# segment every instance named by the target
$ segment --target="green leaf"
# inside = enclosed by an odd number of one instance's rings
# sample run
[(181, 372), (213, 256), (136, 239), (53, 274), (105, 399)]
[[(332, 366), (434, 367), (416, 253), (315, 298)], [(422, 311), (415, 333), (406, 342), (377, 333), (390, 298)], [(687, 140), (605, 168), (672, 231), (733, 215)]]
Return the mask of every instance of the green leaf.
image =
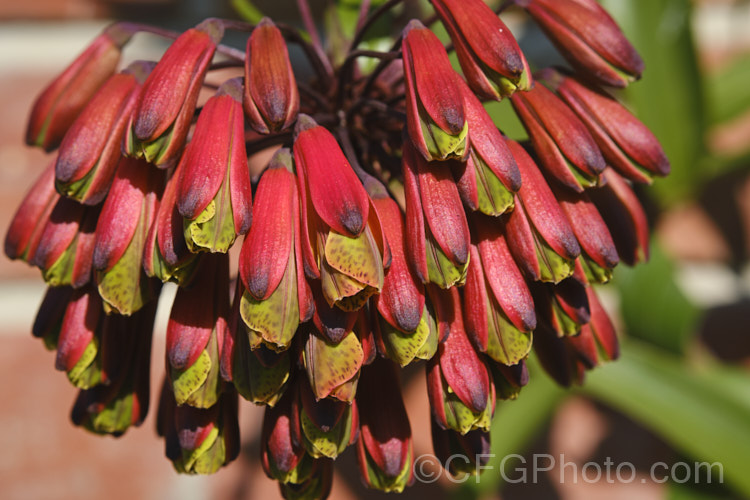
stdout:
[(705, 76), (707, 109), (711, 124), (715, 125), (729, 121), (750, 110), (750, 70), (750, 53), (738, 58), (716, 72), (708, 72)]
[[(750, 477), (747, 473), (747, 465), (750, 461), (750, 409), (747, 398), (739, 398), (732, 387), (725, 388), (715, 383), (715, 376), (703, 374), (686, 364), (678, 357), (644, 343), (632, 340), (623, 343), (622, 356), (618, 361), (600, 367), (590, 373), (583, 391), (612, 406), (647, 427), (680, 451), (700, 461), (721, 463), (726, 484), (746, 496), (750, 496)], [(745, 387), (750, 385), (750, 376), (743, 374)]]
[(617, 268), (613, 282), (619, 287), (621, 294), (621, 312), (629, 336), (637, 337), (674, 352), (682, 352), (687, 342), (694, 332), (694, 328), (699, 312), (682, 293), (674, 282), (674, 265), (657, 245), (653, 245), (649, 262), (633, 268), (622, 266)]

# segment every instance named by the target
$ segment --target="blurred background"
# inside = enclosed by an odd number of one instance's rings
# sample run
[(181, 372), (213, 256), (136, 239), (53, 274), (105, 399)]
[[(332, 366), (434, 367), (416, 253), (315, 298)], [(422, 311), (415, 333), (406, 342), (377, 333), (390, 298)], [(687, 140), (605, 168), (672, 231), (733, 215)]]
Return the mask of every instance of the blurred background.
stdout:
[[(531, 381), (516, 401), (499, 403), (493, 425), (493, 457), (481, 479), (455, 484), (444, 477), (431, 484), (415, 484), (403, 498), (602, 499), (750, 499), (750, 130), (750, 2), (735, 0), (604, 0), (605, 5), (647, 62), (643, 79), (620, 96), (658, 136), (672, 162), (672, 175), (639, 192), (651, 218), (653, 233), (651, 262), (634, 269), (618, 268), (613, 285), (603, 291), (605, 301), (619, 327), (623, 346), (620, 360), (590, 372), (583, 387), (571, 390), (558, 389), (532, 362)], [(197, 499), (208, 498), (276, 498), (279, 490), (260, 470), (257, 441), (263, 412), (248, 403), (240, 405), (243, 452), (238, 460), (212, 477), (186, 477), (175, 474), (154, 429), (155, 400), (145, 425), (117, 439), (93, 436), (71, 425), (68, 413), (77, 392), (54, 367), (54, 356), (29, 334), (44, 288), (36, 270), (0, 257), (0, 402), (0, 496), (10, 499), (97, 498)], [(131, 0), (0, 0), (0, 228), (3, 234), (25, 192), (50, 159), (22, 143), (28, 109), (39, 91), (112, 19), (131, 19), (182, 31), (208, 16), (253, 18), (259, 12), (290, 23), (297, 23), (295, 2), (287, 0)], [(431, 453), (428, 407), (422, 369), (406, 371), (404, 395), (413, 428), (416, 455)], [(332, 499), (383, 497), (362, 488), (351, 448), (337, 462)], [(554, 64), (558, 55), (537, 32), (510, 11), (506, 19), (533, 61)], [(719, 482), (717, 467), (710, 483), (678, 468), (675, 480), (662, 482), (648, 474), (657, 461), (669, 468), (678, 463), (719, 462), (724, 476)], [(153, 356), (153, 393), (163, 370), (165, 324), (173, 289), (162, 295)], [(629, 463), (622, 482), (592, 469), (586, 478), (569, 473), (562, 482), (560, 462), (605, 466), (607, 459), (616, 465)], [(125, 59), (156, 58), (166, 45), (157, 38), (139, 34), (125, 52)], [(523, 132), (505, 103), (492, 108), (499, 124), (511, 137), (522, 138)], [(519, 481), (518, 464), (533, 463), (535, 454), (553, 457), (533, 481)], [(228, 44), (243, 47), (243, 36), (227, 37)], [(313, 12), (323, 13), (325, 1), (313, 2)]]

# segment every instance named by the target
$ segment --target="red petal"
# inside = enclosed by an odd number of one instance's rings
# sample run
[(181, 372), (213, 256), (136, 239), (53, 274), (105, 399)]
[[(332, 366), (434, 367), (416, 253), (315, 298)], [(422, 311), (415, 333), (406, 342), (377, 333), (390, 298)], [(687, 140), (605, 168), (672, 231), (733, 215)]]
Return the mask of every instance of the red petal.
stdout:
[(488, 372), (486, 367), (470, 343), (464, 329), (460, 306), (458, 289), (454, 287), (443, 293), (449, 294), (452, 305), (452, 320), (450, 324), (450, 333), (445, 341), (439, 347), (438, 355), (441, 372), (447, 383), (464, 404), (476, 412), (480, 412), (485, 409), (489, 399), (490, 383)]
[(4, 243), (5, 253), (11, 259), (25, 258), (31, 258), (39, 242), (44, 226), (41, 222), (48, 219), (49, 215), (55, 206), (59, 196), (55, 190), (54, 181), (54, 160), (45, 169), (29, 190), (16, 211), (10, 223)]
[(253, 31), (247, 42), (247, 57), (245, 65), (245, 92), (244, 107), (253, 127), (261, 133), (267, 133), (288, 128), (296, 118), (299, 107), (299, 95), (286, 44), (280, 31), (269, 18), (264, 18)]
[(378, 198), (373, 201), (391, 250), (391, 265), (385, 276), (383, 288), (380, 295), (375, 299), (379, 313), (392, 325), (406, 332), (415, 331), (420, 321), (425, 304), (424, 289), (422, 284), (406, 262), (404, 234), (405, 230), (401, 212), (396, 203), (391, 198)]
[(93, 265), (96, 270), (107, 271), (120, 259), (130, 243), (136, 230), (143, 210), (152, 210), (156, 208), (156, 192), (161, 189), (165, 173), (143, 161), (124, 157), (120, 160), (112, 186), (100, 213), (96, 231)]
[(536, 229), (555, 252), (567, 259), (573, 259), (580, 254), (580, 248), (573, 232), (559, 205), (541, 173), (531, 158), (521, 146), (514, 141), (507, 141), (521, 173), (523, 185), (519, 195), (528, 216), (533, 223)]
[(472, 244), (470, 251), (471, 257), (463, 293), (463, 315), (466, 331), (473, 344), (482, 352), (486, 351), (488, 344), (488, 325), (487, 320), (488, 314), (487, 307), (488, 303), (487, 298), (488, 291), (485, 285), (485, 275), (477, 248)]
[(483, 219), (477, 225), (478, 250), (481, 256), (485, 279), (487, 280), (498, 303), (514, 325), (521, 331), (532, 331), (536, 326), (536, 317), (533, 300), (529, 291), (528, 287), (509, 250), (501, 227), (489, 224), (489, 220)]
[(136, 137), (142, 141), (149, 141), (158, 138), (173, 124), (196, 84), (201, 82), (215, 50), (215, 44), (209, 33), (196, 29), (189, 29), (177, 38), (163, 55), (145, 82), (139, 101), (134, 111), (133, 131)]
[(263, 174), (256, 192), (255, 207), (256, 220), (243, 244), (239, 266), (240, 277), (248, 290), (257, 300), (265, 300), (275, 291), (287, 268), (287, 263), (292, 251), (294, 225), (293, 221), (294, 213), (298, 208), (294, 203), (296, 189), (294, 175), (283, 167), (271, 167)]
[(205, 209), (214, 198), (225, 180), (233, 149), (233, 141), (242, 136), (244, 145), (243, 115), (239, 103), (227, 94), (208, 100), (198, 118), (193, 138), (187, 147), (179, 166), (181, 174), (177, 197), (178, 210), (183, 217), (193, 220)]
[(406, 204), (406, 244), (407, 258), (414, 272), (424, 284), (428, 279), (428, 272), (426, 256), (426, 243), (425, 224), (421, 196), (419, 190), (419, 182), (417, 178), (417, 158), (421, 158), (412, 147), (410, 142), (405, 141), (403, 147), (402, 167), (404, 178), (404, 188)]
[(101, 300), (96, 290), (88, 289), (74, 291), (67, 308), (63, 320), (57, 345), (56, 368), (60, 370), (70, 371), (74, 368), (86, 348), (93, 338), (97, 330), (102, 312), (102, 305)]
[(303, 170), (309, 190), (311, 201), (317, 213), (326, 224), (339, 233), (350, 236), (357, 236), (364, 230), (369, 214), (369, 199), (367, 194), (332, 134), (322, 127), (316, 126), (298, 132), (294, 145), (295, 159), (298, 169)]
[(454, 181), (450, 169), (445, 165), (429, 167), (423, 158), (417, 158), (417, 171), (423, 211), (433, 237), (448, 258), (456, 264), (463, 264), (468, 260), (470, 235), (465, 213)]
[(434, 33), (417, 21), (412, 21), (404, 31), (403, 50), (404, 73), (413, 78), (412, 90), (427, 113), (440, 128), (451, 135), (456, 135), (461, 132), (466, 122), (461, 95), (456, 83), (457, 76), (451, 65), (445, 49), (440, 41)]

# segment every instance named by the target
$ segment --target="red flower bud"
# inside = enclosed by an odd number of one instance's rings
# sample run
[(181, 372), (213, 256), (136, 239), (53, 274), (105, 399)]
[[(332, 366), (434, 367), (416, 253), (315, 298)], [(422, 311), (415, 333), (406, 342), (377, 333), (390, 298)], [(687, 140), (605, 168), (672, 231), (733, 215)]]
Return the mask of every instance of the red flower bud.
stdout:
[(547, 173), (569, 188), (579, 192), (586, 188), (597, 184), (599, 175), (606, 165), (600, 150), (586, 127), (571, 109), (553, 93), (542, 85), (535, 85), (532, 90), (514, 94), (511, 98), (513, 107), (528, 133), (538, 160)]
[(87, 284), (91, 277), (92, 259), (94, 247), (94, 234), (99, 214), (99, 207), (86, 207), (66, 198), (60, 197), (48, 217), (39, 221), (43, 226), (38, 245), (29, 263), (40, 268), (45, 281), (52, 286), (70, 285), (77, 288)]
[(407, 126), (408, 134), (417, 151), (428, 161), (455, 158), (464, 158), (468, 149), (467, 135), (468, 127), (464, 112), (462, 96), (458, 83), (459, 77), (452, 68), (445, 49), (435, 34), (418, 21), (412, 20), (404, 30), (402, 47), (403, 55), (403, 64), (406, 87)]
[(575, 279), (567, 279), (555, 285), (538, 283), (531, 284), (539, 322), (550, 326), (559, 337), (578, 335), (581, 330), (581, 326), (590, 322), (590, 310), (585, 287)]
[(462, 81), (460, 86), (463, 94), (467, 120), (469, 124), (469, 138), (471, 145), (470, 153), (457, 184), (459, 191), (464, 202), (474, 211), (478, 210), (488, 215), (496, 216), (513, 209), (513, 195), (521, 188), (521, 177), (514, 159), (507, 146), (504, 138), (481, 103), (466, 85)]
[(446, 340), (439, 345), (437, 354), (427, 364), (427, 386), (432, 414), (441, 427), (455, 430), (463, 434), (471, 430), (478, 429), (488, 430), (494, 409), (494, 391), (487, 367), (471, 345), (464, 329), (458, 289), (453, 289), (438, 292), (450, 302), (449, 333)]
[(314, 308), (310, 289), (305, 279), (302, 261), (300, 224), (299, 219), (299, 198), (289, 150), (281, 149), (274, 157), (261, 178), (256, 192), (255, 207), (256, 220), (243, 244), (239, 265), (239, 276), (246, 289), (240, 307), (243, 321), (259, 340), (265, 343), (272, 349), (281, 350), (289, 346), (299, 324), (309, 319)]
[(47, 151), (55, 149), (60, 143), (70, 126), (95, 93), (115, 70), (120, 58), (121, 49), (130, 39), (132, 32), (125, 24), (114, 24), (103, 31), (39, 96), (33, 106), (26, 132), (26, 144), (41, 147)]
[(357, 454), (361, 477), (366, 486), (386, 492), (401, 492), (413, 479), (413, 452), (411, 431), (407, 414), (403, 402), (395, 365), (389, 361), (380, 359), (364, 369), (360, 382), (357, 400), (360, 416), (360, 437), (357, 443)]
[(93, 97), (73, 123), (62, 142), (56, 164), (56, 186), (62, 194), (87, 205), (96, 205), (104, 198), (111, 184), (121, 153), (121, 144), (126, 125), (136, 101), (142, 82), (150, 68), (139, 65), (109, 78)]
[(611, 168), (603, 172), (603, 178), (606, 182), (602, 187), (588, 191), (590, 196), (609, 229), (620, 259), (627, 264), (632, 266), (639, 262), (648, 260), (649, 250), (649, 227), (647, 218), (643, 208), (629, 184)]
[(485, 99), (500, 99), (512, 94), (517, 90), (528, 90), (531, 82), (531, 77), (527, 62), (512, 33), (498, 16), (481, 0), (432, 0), (432, 4), (454, 43), (460, 65), (473, 92)]
[(431, 424), (432, 443), (435, 455), (446, 470), (454, 477), (461, 477), (467, 474), (474, 475), (482, 470), (492, 456), (490, 446), (490, 433), (480, 429), (473, 430), (463, 434), (451, 429), (443, 429), (436, 420), (432, 417)]
[(220, 372), (221, 350), (227, 330), (227, 318), (229, 311), (229, 267), (228, 256), (220, 254), (202, 257), (191, 287), (178, 289), (167, 326), (166, 347), (166, 364), (173, 394), (178, 405), (188, 404), (198, 408), (209, 408), (216, 403), (223, 388)]
[(149, 301), (153, 293), (154, 283), (147, 278), (142, 265), (146, 239), (158, 207), (158, 196), (163, 188), (164, 172), (154, 168), (140, 160), (122, 157), (120, 161), (111, 188), (102, 208), (97, 224), (94, 247), (93, 264), (100, 294), (104, 300), (104, 307), (108, 312), (113, 310), (125, 315), (130, 315)]
[(185, 238), (183, 218), (179, 213), (177, 207), (177, 191), (180, 179), (180, 172), (178, 168), (168, 181), (145, 244), (143, 266), (146, 273), (149, 277), (155, 277), (164, 282), (173, 281), (182, 286), (189, 285), (195, 271), (198, 260), (198, 255), (190, 252)]
[(179, 165), (180, 179), (177, 195), (177, 206), (180, 213), (186, 220), (185, 239), (191, 251), (227, 252), (238, 235), (245, 234), (251, 226), (252, 199), (244, 137), (244, 117), (241, 104), (241, 88), (238, 80), (231, 80), (220, 87), (215, 96), (208, 100), (198, 118), (192, 140), (186, 148)]
[(195, 408), (189, 405), (177, 405), (166, 381), (162, 388), (157, 421), (157, 428), (159, 435), (165, 438), (166, 454), (178, 472), (193, 474), (212, 474), (236, 458), (240, 452), (239, 431), (237, 416), (237, 394), (232, 390), (224, 393), (216, 404), (206, 409)]
[(465, 213), (448, 165), (430, 166), (414, 149), (409, 142), (405, 142), (403, 150), (403, 166), (406, 203), (406, 241), (409, 261), (417, 275), (424, 283), (433, 283), (443, 288), (464, 284), (469, 258), (470, 235)]
[(188, 30), (178, 37), (166, 51), (145, 82), (129, 123), (123, 147), (129, 156), (141, 158), (165, 169), (171, 166), (178, 160), (190, 127), (199, 93), (208, 67), (213, 57), (216, 45), (223, 35), (223, 27), (219, 22), (209, 19), (196, 27)]
[(595, 0), (523, 0), (518, 2), (526, 9), (569, 63), (600, 84), (618, 87), (625, 87), (631, 82), (640, 78), (644, 66), (643, 61), (612, 18)]
[(570, 226), (552, 192), (538, 168), (523, 147), (513, 141), (507, 141), (515, 158), (523, 180), (523, 185), (517, 196), (516, 207), (509, 217), (506, 226), (506, 234), (508, 246), (520, 268), (533, 280), (558, 282), (572, 274), (574, 269), (574, 261), (580, 254), (580, 247)]
[(471, 248), (472, 255), (466, 285), (464, 289), (464, 318), (467, 334), (479, 351), (487, 353), (494, 360), (507, 365), (514, 365), (523, 360), (531, 349), (532, 339), (532, 330), (537, 326), (533, 300), (526, 284), (507, 246), (502, 230), (492, 220), (476, 217), (475, 222), (478, 245)]
[(14, 214), (5, 237), (4, 248), (6, 255), (11, 259), (19, 259), (29, 262), (33, 257), (39, 244), (45, 226), (44, 222), (47, 221), (59, 198), (54, 186), (54, 161), (45, 168), (45, 169), (29, 190)]
[(294, 151), (300, 200), (302, 249), (306, 273), (312, 278), (320, 278), (323, 295), (330, 306), (336, 306), (346, 311), (353, 311), (362, 307), (369, 297), (382, 290), (385, 266), (388, 255), (376, 211), (370, 209), (371, 202), (367, 193), (352, 169), (332, 134), (305, 115), (300, 115), (295, 133)]
[(245, 70), (244, 110), (252, 127), (260, 133), (267, 134), (289, 128), (297, 117), (299, 106), (299, 96), (297, 86), (284, 39), (280, 31), (269, 18), (263, 18), (254, 29), (247, 42)]
[(600, 148), (609, 165), (616, 169), (623, 176), (633, 181), (650, 183), (653, 175), (666, 176), (670, 170), (670, 163), (657, 139), (649, 129), (611, 95), (602, 90), (552, 70), (544, 70), (543, 74), (546, 81), (586, 125)]
[(317, 459), (325, 457), (334, 459), (348, 446), (356, 442), (359, 432), (359, 415), (357, 403), (353, 401), (349, 403), (329, 398), (317, 400), (310, 387), (304, 379), (298, 379), (297, 394), (293, 402), (293, 428), (297, 434), (292, 438), (298, 443), (302, 443), (309, 454)]
[(378, 213), (387, 240), (391, 251), (391, 264), (385, 276), (382, 292), (374, 300), (379, 313), (390, 325), (404, 332), (414, 332), (420, 323), (425, 305), (424, 287), (407, 263), (405, 237), (405, 228), (401, 212), (397, 204), (388, 196), (373, 199), (374, 206)]
[(101, 363), (101, 375), (102, 383), (79, 393), (71, 413), (73, 423), (99, 434), (121, 435), (131, 426), (139, 426), (145, 419), (149, 408), (150, 382), (150, 363), (152, 331), (156, 312), (156, 303), (153, 302), (130, 317), (111, 315), (104, 318), (100, 334), (101, 342), (95, 364)]
[(95, 367), (92, 374), (91, 366), (96, 358), (101, 338), (100, 328), (102, 315), (102, 303), (100, 297), (92, 287), (87, 287), (73, 292), (65, 312), (57, 345), (57, 354), (55, 363), (56, 369), (66, 371), (70, 380), (75, 386), (85, 389), (92, 387), (100, 382), (99, 368)]
[(295, 441), (294, 436), (299, 430), (292, 430), (296, 419), (292, 416), (292, 395), (288, 393), (274, 407), (266, 407), (263, 420), (261, 439), (261, 463), (264, 471), (269, 478), (274, 479), (284, 484), (288, 483), (297, 484), (302, 483), (310, 477), (313, 458), (305, 452), (301, 444)]
[(563, 212), (567, 218), (574, 233), (582, 249), (581, 260), (587, 279), (594, 282), (605, 283), (611, 278), (613, 269), (619, 261), (619, 257), (607, 225), (586, 193), (573, 193), (567, 190), (556, 188), (553, 190)]

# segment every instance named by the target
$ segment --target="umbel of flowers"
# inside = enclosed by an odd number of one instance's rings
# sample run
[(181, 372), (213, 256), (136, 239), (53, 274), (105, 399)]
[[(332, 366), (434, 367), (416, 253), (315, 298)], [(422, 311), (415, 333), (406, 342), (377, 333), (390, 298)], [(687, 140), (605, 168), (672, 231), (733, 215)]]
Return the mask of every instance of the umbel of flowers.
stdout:
[[(370, 26), (401, 2), (393, 0), (371, 10), (364, 6), (348, 51), (331, 58), (306, 15), (311, 44), (294, 28), (263, 19), (257, 26), (212, 18), (180, 34), (122, 22), (108, 28), (39, 96), (32, 110), (25, 139), (51, 153), (49, 164), (17, 210), (5, 240), (5, 254), (39, 268), (49, 286), (32, 330), (56, 354), (55, 364), (80, 391), (72, 412), (72, 422), (93, 432), (118, 435), (143, 422), (148, 410), (150, 353), (156, 305), (163, 281), (178, 284), (166, 332), (166, 361), (156, 427), (178, 472), (213, 473), (239, 453), (238, 398), (266, 407), (260, 450), (262, 466), (287, 498), (324, 498), (331, 489), (333, 460), (348, 446), (354, 445), (366, 486), (400, 493), (413, 479), (412, 436), (400, 389), (399, 369), (412, 363), (424, 365), (431, 412), (431, 424), (436, 455), (477, 455), (489, 447), (489, 431), (497, 400), (515, 399), (528, 380), (526, 361), (533, 350), (547, 373), (563, 386), (582, 382), (586, 370), (618, 356), (618, 339), (594, 288), (609, 281), (619, 261), (632, 265), (648, 257), (648, 226), (632, 186), (667, 174), (670, 166), (657, 140), (605, 87), (624, 87), (640, 77), (644, 63), (607, 13), (593, 0), (519, 0), (502, 4), (528, 13), (571, 66), (534, 72), (507, 26), (482, 0), (432, 0), (434, 11), (447, 30), (462, 73), (454, 70), (444, 43), (422, 22), (413, 19), (401, 29), (389, 53), (358, 49)], [(174, 38), (158, 62), (137, 61), (121, 69), (120, 52), (138, 30)], [(529, 136), (520, 143), (506, 137), (484, 108), (483, 101), (509, 99)], [(286, 44), (300, 44), (314, 74), (306, 82), (296, 79)], [(225, 28), (250, 32), (245, 52), (220, 45)], [(251, 176), (248, 160), (270, 147), (276, 150), (261, 175)], [(217, 87), (205, 82), (207, 72), (235, 67), (237, 75)], [(472, 472), (477, 464), (455, 465), (451, 474)], [(379, 61), (367, 71), (356, 60), (366, 56)], [(239, 263), (230, 263), (228, 250), (239, 245)]]

